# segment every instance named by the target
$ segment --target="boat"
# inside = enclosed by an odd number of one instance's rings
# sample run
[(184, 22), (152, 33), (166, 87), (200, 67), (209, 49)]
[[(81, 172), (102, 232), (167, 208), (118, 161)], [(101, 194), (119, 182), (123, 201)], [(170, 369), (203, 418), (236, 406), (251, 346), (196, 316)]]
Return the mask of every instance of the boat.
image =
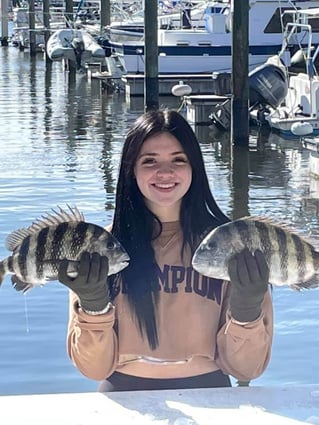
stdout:
[[(257, 123), (269, 125), (271, 129), (281, 133), (289, 137), (310, 135), (319, 135), (319, 78), (315, 63), (319, 53), (319, 45), (314, 40), (313, 28), (311, 22), (316, 19), (319, 19), (319, 8), (308, 9), (308, 10), (301, 9), (290, 12), (293, 14), (293, 21), (286, 24), (283, 40), (282, 47), (277, 57), (285, 64), (287, 71), (286, 76), (288, 84), (288, 90), (282, 102), (277, 107), (266, 102), (260, 102), (257, 113), (255, 109), (251, 111), (251, 116)], [(290, 60), (289, 49), (291, 41), (297, 36), (302, 36), (306, 46), (301, 48)], [(296, 57), (304, 57), (304, 67), (298, 72), (291, 72), (291, 63), (295, 64)]]
[[(28, 4), (24, 3), (20, 6), (12, 7), (13, 19), (12, 17), (13, 24), (11, 38), (11, 43), (22, 51), (30, 47), (30, 36), (29, 13), (29, 9)], [(35, 35), (35, 42), (37, 51), (42, 51), (45, 44), (44, 32), (44, 28), (43, 23), (41, 16), (42, 12), (42, 8), (37, 6), (34, 13), (35, 29), (34, 27)]]
[[(193, 24), (192, 7), (187, 10), (188, 25), (182, 25), (178, 28), (169, 22), (158, 28), (158, 65), (159, 73), (183, 74), (198, 73), (227, 72), (231, 71), (232, 35), (232, 15), (233, 1), (220, 1), (205, 2), (207, 6), (202, 10), (204, 26), (200, 26), (197, 15), (197, 23)], [(281, 50), (283, 30), (281, 18), (282, 12), (288, 9), (308, 8), (319, 7), (319, 1), (294, 1), (293, 3), (289, 0), (250, 0), (249, 17), (249, 64), (250, 70), (257, 66), (262, 64), (271, 56), (277, 54)], [(110, 32), (107, 41), (110, 48), (122, 58), (127, 73), (144, 73), (144, 38), (130, 39), (121, 42), (117, 41), (120, 28), (117, 28), (117, 38)], [(296, 47), (302, 42), (302, 37), (296, 37), (291, 43), (291, 48)], [(314, 41), (319, 43), (319, 33), (315, 33)], [(292, 20), (292, 16), (285, 13), (285, 20)], [(181, 13), (185, 13), (185, 9)]]
[(95, 15), (98, 6), (95, 0), (88, 2), (85, 0), (73, 0), (73, 10), (74, 20), (70, 20), (67, 16), (63, 2), (59, 0), (49, 0), (49, 28), (44, 25), (44, 13), (43, 2), (36, 2), (34, 8), (34, 29), (30, 30), (30, 7), (27, 0), (14, 1), (15, 6), (12, 9), (13, 20), (12, 33), (10, 38), (12, 45), (17, 47), (22, 51), (30, 48), (30, 35), (32, 30), (34, 34), (35, 51), (43, 52), (45, 48), (45, 34), (49, 32), (50, 34), (55, 31), (77, 24), (87, 22), (89, 16)]
[(89, 33), (82, 29), (65, 28), (56, 31), (49, 37), (46, 48), (49, 58), (53, 61), (63, 61), (61, 60), (71, 61), (79, 69), (87, 63), (96, 62), (101, 62), (105, 61), (105, 51)]

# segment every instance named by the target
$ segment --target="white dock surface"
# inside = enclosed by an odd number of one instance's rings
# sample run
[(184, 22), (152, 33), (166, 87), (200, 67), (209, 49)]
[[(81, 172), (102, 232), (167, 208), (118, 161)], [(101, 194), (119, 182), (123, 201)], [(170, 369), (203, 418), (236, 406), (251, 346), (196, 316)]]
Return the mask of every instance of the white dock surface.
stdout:
[(319, 385), (306, 385), (302, 386), (226, 388), (222, 389), (205, 389), (158, 391), (123, 392), (103, 394), (99, 393), (57, 394), (13, 396), (0, 396), (0, 425), (6, 425), (103, 425), (107, 424), (118, 425), (144, 425), (148, 424), (175, 425), (206, 425), (219, 424), (268, 425), (319, 424)]

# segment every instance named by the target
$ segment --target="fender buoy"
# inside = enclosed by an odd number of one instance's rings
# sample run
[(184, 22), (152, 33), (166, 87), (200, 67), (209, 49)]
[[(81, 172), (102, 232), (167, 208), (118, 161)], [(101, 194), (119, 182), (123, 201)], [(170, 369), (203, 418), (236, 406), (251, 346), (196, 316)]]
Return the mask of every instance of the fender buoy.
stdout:
[(291, 130), (292, 134), (299, 136), (307, 135), (313, 133), (313, 127), (310, 123), (301, 121), (300, 122), (296, 122), (291, 125)]
[(188, 95), (190, 95), (192, 91), (192, 89), (189, 85), (181, 83), (180, 84), (174, 85), (171, 90), (172, 94), (175, 96), (180, 97)]

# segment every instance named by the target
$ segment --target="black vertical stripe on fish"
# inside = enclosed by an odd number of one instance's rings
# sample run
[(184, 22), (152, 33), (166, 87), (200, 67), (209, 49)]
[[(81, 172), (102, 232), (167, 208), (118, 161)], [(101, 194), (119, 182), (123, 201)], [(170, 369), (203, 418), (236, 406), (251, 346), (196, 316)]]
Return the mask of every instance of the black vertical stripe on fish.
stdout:
[(304, 244), (298, 236), (294, 234), (292, 234), (292, 239), (295, 247), (298, 275), (298, 280), (299, 282), (304, 280), (305, 267), (306, 261), (306, 255), (304, 247)]
[(256, 220), (254, 223), (259, 236), (259, 238), (266, 254), (271, 252), (272, 244), (269, 230), (269, 226), (265, 223), (261, 221)]
[(94, 239), (98, 239), (104, 232), (104, 229), (101, 227), (96, 226), (92, 226), (93, 228), (93, 235)]
[(77, 253), (79, 251), (79, 247), (83, 246), (87, 236), (87, 231), (89, 227), (89, 224), (85, 222), (81, 222), (77, 223), (72, 234), (72, 239), (70, 245), (70, 250), (73, 255)]
[(50, 250), (51, 254), (54, 258), (60, 258), (60, 256), (65, 257), (61, 251), (63, 244), (65, 240), (65, 235), (68, 230), (69, 226), (69, 223), (65, 222), (58, 225), (55, 229), (52, 236), (51, 246)]
[(7, 265), (8, 269), (10, 272), (14, 272), (13, 265), (13, 256), (9, 256), (8, 259)]
[(38, 233), (36, 250), (35, 253), (35, 257), (36, 275), (37, 277), (41, 277), (43, 273), (43, 267), (45, 258), (46, 250), (46, 245), (48, 237), (49, 229), (50, 228), (44, 228)]
[(280, 259), (280, 273), (282, 274), (282, 278), (285, 280), (289, 279), (288, 278), (288, 274), (289, 264), (288, 266), (289, 256), (288, 249), (287, 236), (286, 232), (281, 228), (279, 227), (275, 227), (275, 231), (277, 240)]
[(18, 266), (20, 273), (23, 277), (27, 276), (27, 258), (29, 253), (30, 243), (31, 236), (29, 234), (23, 241), (20, 247), (20, 248), (18, 256)]
[(251, 247), (251, 237), (250, 239), (251, 232), (249, 231), (249, 227), (247, 223), (247, 222), (239, 220), (235, 222), (234, 223), (235, 227), (237, 231), (244, 246), (248, 248)]
[(233, 236), (233, 232), (230, 226), (224, 226), (222, 235), (225, 241), (225, 243), (230, 245), (232, 242)]

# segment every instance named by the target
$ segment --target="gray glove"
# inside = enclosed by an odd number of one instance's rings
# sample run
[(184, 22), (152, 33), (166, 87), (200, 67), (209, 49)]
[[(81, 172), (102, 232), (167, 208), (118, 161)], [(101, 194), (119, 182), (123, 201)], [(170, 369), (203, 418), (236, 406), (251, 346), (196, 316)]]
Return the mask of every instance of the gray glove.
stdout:
[(78, 270), (78, 274), (76, 278), (71, 278), (67, 273), (68, 265), (69, 261), (66, 259), (62, 260), (60, 266), (58, 274), (58, 280), (76, 293), (79, 298), (80, 304), (85, 311), (92, 312), (98, 312), (103, 310), (108, 305), (109, 301), (107, 279), (109, 267), (107, 257), (101, 256), (97, 253), (89, 254), (88, 252), (84, 252), (80, 259)]
[(231, 283), (230, 308), (231, 314), (234, 319), (243, 322), (248, 322), (256, 320), (261, 315), (261, 304), (268, 287), (269, 273), (269, 269), (264, 256), (260, 250), (256, 250), (253, 256), (246, 247), (239, 253), (230, 258), (228, 265), (228, 271)]

